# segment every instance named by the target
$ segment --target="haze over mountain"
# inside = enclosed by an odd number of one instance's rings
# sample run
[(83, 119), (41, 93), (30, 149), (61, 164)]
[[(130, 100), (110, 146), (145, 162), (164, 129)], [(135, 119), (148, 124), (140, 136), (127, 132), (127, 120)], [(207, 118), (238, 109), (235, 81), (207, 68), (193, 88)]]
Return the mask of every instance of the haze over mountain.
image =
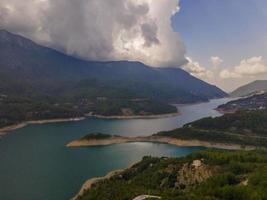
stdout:
[(233, 91), (230, 95), (234, 97), (240, 97), (250, 95), (263, 91), (267, 91), (267, 80), (257, 80), (245, 85), (240, 87)]

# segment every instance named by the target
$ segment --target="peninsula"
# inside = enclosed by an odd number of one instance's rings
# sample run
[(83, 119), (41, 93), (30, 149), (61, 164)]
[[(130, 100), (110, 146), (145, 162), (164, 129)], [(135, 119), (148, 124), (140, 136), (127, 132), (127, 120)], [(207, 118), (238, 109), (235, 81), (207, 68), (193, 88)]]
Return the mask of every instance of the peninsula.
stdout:
[(201, 146), (225, 149), (242, 149), (240, 148), (251, 149), (257, 147), (267, 147), (267, 110), (250, 111), (246, 110), (247, 111), (240, 111), (236, 113), (227, 114), (215, 118), (207, 117), (185, 125), (181, 128), (170, 131), (161, 132), (150, 136), (130, 137), (113, 135), (115, 136), (98, 133), (90, 134), (80, 139), (74, 140), (67, 144), (67, 147), (95, 146), (100, 145), (107, 145), (134, 142), (152, 142), (165, 143), (180, 146)]
[(244, 148), (248, 149), (252, 149), (255, 147), (251, 146), (247, 146), (245, 147), (239, 144), (223, 143), (215, 142), (203, 141), (194, 139), (190, 140), (180, 139), (172, 137), (158, 136), (157, 135), (149, 136), (130, 137), (113, 135), (109, 135), (98, 133), (94, 134), (90, 134), (80, 139), (72, 141), (66, 145), (66, 146), (71, 148), (89, 146), (103, 146), (108, 145), (125, 143), (140, 142), (144, 142), (161, 143), (174, 145), (179, 146), (200, 146), (212, 148), (222, 149), (235, 150), (244, 149)]

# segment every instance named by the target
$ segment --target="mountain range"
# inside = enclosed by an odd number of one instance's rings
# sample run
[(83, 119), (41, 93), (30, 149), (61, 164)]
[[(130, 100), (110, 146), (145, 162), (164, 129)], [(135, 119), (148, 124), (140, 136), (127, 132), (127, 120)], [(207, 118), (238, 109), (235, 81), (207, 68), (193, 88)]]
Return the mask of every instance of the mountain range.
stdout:
[[(60, 114), (56, 116), (52, 114), (53, 110), (57, 110), (57, 113), (63, 113), (63, 116), (70, 116), (74, 113), (81, 116), (81, 113), (93, 111), (94, 113), (106, 115), (114, 115), (123, 114), (120, 108), (132, 108), (126, 112), (130, 115), (137, 114), (157, 114), (174, 112), (176, 110), (168, 104), (173, 103), (190, 103), (204, 101), (208, 101), (209, 99), (225, 97), (227, 94), (218, 88), (194, 77), (180, 68), (157, 68), (151, 67), (139, 62), (121, 61), (99, 62), (83, 60), (60, 52), (56, 50), (40, 45), (24, 37), (9, 32), (4, 30), (0, 30), (0, 106), (2, 110), (0, 116), (2, 120), (10, 117), (10, 112), (17, 116), (19, 112), (21, 117), (13, 116), (11, 121), (20, 121), (24, 119), (52, 117), (62, 117)], [(36, 112), (36, 109), (41, 112)]]

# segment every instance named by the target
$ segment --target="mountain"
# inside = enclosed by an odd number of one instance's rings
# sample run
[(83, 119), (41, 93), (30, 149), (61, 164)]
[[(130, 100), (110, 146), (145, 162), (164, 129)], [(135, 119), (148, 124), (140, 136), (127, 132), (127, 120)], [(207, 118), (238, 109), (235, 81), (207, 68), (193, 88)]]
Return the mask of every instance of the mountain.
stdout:
[[(28, 90), (22, 85), (16, 85), (19, 80), (39, 93), (56, 92), (57, 95), (72, 90), (77, 91), (77, 88), (85, 89), (93, 84), (105, 91), (105, 87), (112, 87), (116, 89), (124, 89), (135, 94), (131, 94), (137, 97), (141, 96), (155, 98), (171, 100), (181, 102), (205, 100), (212, 98), (224, 97), (226, 94), (218, 88), (196, 78), (179, 68), (151, 68), (139, 62), (117, 61), (119, 62), (94, 62), (86, 61), (66, 55), (52, 49), (41, 46), (27, 39), (17, 35), (12, 34), (6, 31), (0, 31), (0, 74), (2, 82), (5, 82), (2, 78), (7, 79), (13, 83), (18, 87), (16, 93), (19, 89)], [(15, 87), (2, 83), (6, 89), (12, 91)], [(57, 92), (60, 88), (60, 93)]]
[[(216, 87), (196, 78), (179, 68), (153, 68), (138, 62), (121, 61), (97, 62), (83, 60), (37, 44), (30, 40), (21, 36), (13, 34), (4, 30), (0, 30), (0, 89), (1, 101), (0, 108), (8, 111), (0, 113), (1, 118), (10, 117), (8, 113), (20, 113), (20, 120), (24, 118), (26, 112), (31, 120), (33, 115), (38, 115), (38, 118), (44, 118), (43, 113), (48, 113), (46, 117), (53, 117), (53, 110), (57, 110), (57, 113), (63, 113), (64, 116), (79, 115), (85, 112), (92, 112), (104, 115), (115, 115), (124, 114), (121, 108), (131, 108), (126, 111), (129, 115), (136, 114), (140, 115), (153, 114), (163, 114), (177, 111), (175, 107), (168, 105), (170, 103), (189, 103), (202, 101), (206, 101), (212, 98), (218, 98), (226, 96), (226, 93)], [(35, 108), (40, 111), (35, 114)], [(21, 107), (23, 101), (23, 110)], [(14, 121), (18, 120), (16, 116)], [(14, 106), (18, 107), (14, 110)]]
[(230, 95), (230, 96), (235, 97), (239, 97), (251, 95), (262, 91), (267, 91), (267, 80), (257, 80), (255, 81), (250, 83), (246, 85), (240, 87), (233, 91)]

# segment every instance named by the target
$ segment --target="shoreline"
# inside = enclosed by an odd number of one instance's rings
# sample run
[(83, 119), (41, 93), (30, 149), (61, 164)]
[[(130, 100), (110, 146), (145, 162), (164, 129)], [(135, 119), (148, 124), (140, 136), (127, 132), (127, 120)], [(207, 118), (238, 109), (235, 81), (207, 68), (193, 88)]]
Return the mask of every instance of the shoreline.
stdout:
[(132, 165), (128, 167), (128, 168), (115, 170), (108, 172), (105, 176), (101, 177), (94, 177), (87, 180), (83, 183), (79, 191), (75, 196), (70, 199), (72, 200), (76, 200), (78, 197), (83, 195), (86, 191), (91, 189), (94, 185), (100, 183), (113, 177), (116, 176), (120, 175), (120, 174), (132, 166)]
[(227, 110), (220, 108), (216, 108), (215, 110), (220, 113), (223, 114), (232, 114), (237, 112), (237, 110)]
[[(90, 146), (105, 146), (107, 145), (118, 144), (136, 142), (145, 142), (160, 143), (184, 147), (189, 146), (187, 147), (201, 146), (209, 148), (214, 148), (228, 150), (252, 150), (256, 148), (252, 146), (247, 146), (243, 149), (242, 145), (234, 144), (214, 143), (205, 141), (193, 140), (184, 140), (167, 137), (158, 136), (136, 137), (113, 136), (108, 139), (93, 139), (88, 141), (84, 140), (75, 140), (71, 142), (66, 145), (68, 148), (72, 148)], [(132, 167), (134, 165), (130, 165), (130, 166), (124, 169), (115, 170), (111, 171), (102, 177), (94, 177), (87, 180), (83, 183), (79, 191), (71, 200), (76, 200), (80, 196), (84, 195), (85, 192), (93, 187), (97, 184), (109, 179), (115, 176), (118, 176), (126, 170)]]
[[(55, 123), (66, 122), (77, 121), (81, 121), (86, 119), (87, 118), (107, 119), (153, 119), (168, 118), (175, 117), (181, 115), (181, 114), (178, 109), (178, 111), (174, 113), (163, 114), (151, 115), (139, 115), (127, 116), (121, 115), (107, 116), (94, 114), (88, 113), (83, 116), (75, 118), (65, 118), (53, 119), (35, 120), (27, 121), (12, 125), (7, 126), (0, 128), (0, 138), (5, 135), (6, 135), (10, 132), (24, 127), (31, 124), (38, 124)], [(207, 101), (203, 101), (194, 103), (176, 104), (171, 104), (177, 107), (181, 106), (199, 104), (209, 102), (212, 100), (219, 99), (221, 98), (214, 98)], [(217, 110), (217, 112), (221, 112), (219, 111)]]
[(194, 140), (185, 140), (168, 137), (158, 136), (136, 137), (129, 137), (115, 136), (110, 137), (112, 138), (104, 139), (97, 139), (85, 140), (83, 139), (71, 141), (70, 143), (66, 144), (66, 147), (71, 148), (97, 146), (104, 146), (116, 144), (130, 143), (139, 142), (146, 142), (157, 143), (168, 144), (177, 146), (182, 147), (195, 147), (200, 146), (209, 148), (213, 148), (229, 150), (242, 150), (240, 149), (251, 150), (255, 148), (256, 147), (250, 146), (246, 146), (245, 149), (242, 145), (236, 144), (219, 143), (206, 141)]
[(87, 114), (82, 117), (70, 118), (47, 119), (41, 120), (35, 120), (27, 121), (12, 125), (0, 128), (0, 138), (5, 135), (12, 131), (26, 127), (27, 125), (36, 124), (45, 124), (54, 123), (69, 122), (82, 121), (88, 118), (107, 119), (155, 119), (166, 118), (178, 116), (181, 114), (178, 112), (177, 113), (161, 114), (157, 115), (153, 115), (141, 116), (143, 115), (125, 116), (121, 115), (115, 116), (105, 116), (101, 115)]
[(73, 197), (69, 200), (75, 200), (79, 197), (83, 195), (87, 190), (89, 190), (97, 184), (109, 179), (110, 179), (115, 176), (118, 176), (127, 170), (131, 168), (136, 164), (139, 162), (135, 162), (122, 169), (117, 169), (110, 171), (103, 176), (99, 177), (93, 177), (86, 180), (82, 185), (78, 193)]
[(105, 119), (153, 119), (162, 118), (166, 118), (178, 116), (181, 114), (179, 112), (175, 112), (175, 113), (164, 114), (148, 115), (136, 115), (128, 116), (120, 115), (106, 116), (104, 115), (90, 114), (91, 113), (84, 115), (89, 118), (92, 117), (90, 118)]
[(5, 135), (12, 131), (25, 127), (28, 125), (35, 124), (42, 124), (55, 123), (66, 122), (70, 122), (81, 121), (87, 119), (84, 117), (79, 117), (75, 118), (64, 118), (54, 119), (38, 120), (34, 120), (30, 121), (22, 122), (21, 123), (8, 126), (1, 128), (0, 129), (0, 137)]

